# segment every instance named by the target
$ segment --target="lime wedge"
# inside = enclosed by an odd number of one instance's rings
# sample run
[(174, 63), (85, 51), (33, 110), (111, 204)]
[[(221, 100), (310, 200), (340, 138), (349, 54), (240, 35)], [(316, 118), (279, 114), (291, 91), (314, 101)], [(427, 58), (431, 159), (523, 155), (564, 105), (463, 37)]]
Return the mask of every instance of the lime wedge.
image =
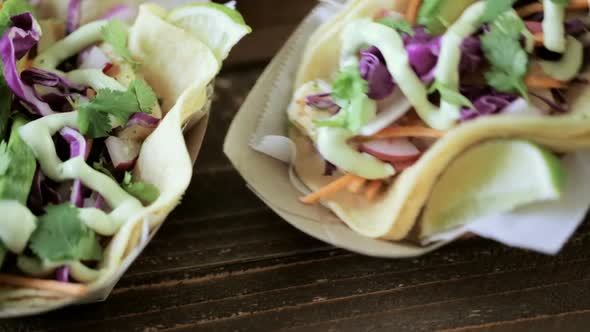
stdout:
[(169, 16), (169, 21), (191, 33), (212, 49), (214, 53), (220, 61), (224, 60), (228, 55), (231, 50), (243, 37), (251, 32), (251, 28), (247, 25), (239, 12), (227, 6), (214, 3), (208, 3), (204, 4), (197, 4), (179, 8), (171, 12)]
[(425, 237), (461, 226), (476, 218), (510, 211), (518, 207), (535, 202), (555, 200), (559, 199), (565, 182), (565, 171), (559, 159), (552, 153), (534, 144), (525, 141), (503, 140), (496, 140), (480, 144), (470, 149), (453, 161), (434, 187), (424, 212), (422, 223), (421, 237)]

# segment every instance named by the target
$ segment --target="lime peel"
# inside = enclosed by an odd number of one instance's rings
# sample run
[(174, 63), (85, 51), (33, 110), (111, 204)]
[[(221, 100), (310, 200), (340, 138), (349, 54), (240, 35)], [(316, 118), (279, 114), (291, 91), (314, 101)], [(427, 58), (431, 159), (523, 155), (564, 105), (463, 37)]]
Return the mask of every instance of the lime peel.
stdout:
[(495, 140), (480, 144), (470, 149), (453, 161), (434, 187), (430, 198), (425, 208), (421, 228), (422, 238), (453, 229), (481, 217), (508, 212), (521, 206), (537, 202), (556, 200), (560, 198), (566, 181), (566, 172), (560, 160), (551, 152), (533, 143), (517, 140)]

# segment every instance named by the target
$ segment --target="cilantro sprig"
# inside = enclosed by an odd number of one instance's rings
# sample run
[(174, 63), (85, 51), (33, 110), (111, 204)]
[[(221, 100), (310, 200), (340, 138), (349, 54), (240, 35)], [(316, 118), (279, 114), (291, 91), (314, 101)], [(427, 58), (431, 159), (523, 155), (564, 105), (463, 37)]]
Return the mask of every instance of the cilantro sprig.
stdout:
[(358, 65), (353, 65), (345, 68), (338, 73), (333, 83), (333, 89), (332, 96), (334, 100), (341, 108), (340, 112), (336, 115), (328, 119), (315, 121), (315, 124), (320, 127), (343, 127), (356, 132), (374, 116), (376, 111), (374, 103), (367, 96), (369, 88), (368, 83), (361, 77)]
[(107, 25), (102, 28), (102, 37), (104, 41), (112, 46), (115, 53), (120, 57), (126, 62), (137, 68), (140, 64), (138, 61), (134, 60), (132, 55), (128, 47), (128, 30), (125, 24), (118, 20), (110, 20)]
[(127, 91), (118, 91), (107, 89), (98, 90), (96, 97), (87, 103), (74, 102), (74, 108), (79, 112), (78, 117), (78, 124), (80, 132), (93, 138), (107, 137), (112, 128), (111, 117), (122, 123), (126, 123), (133, 114), (139, 112), (150, 113), (157, 102), (157, 97), (155, 93), (149, 85), (143, 80), (137, 79), (132, 81)]
[(46, 207), (46, 214), (39, 218), (38, 226), (31, 238), (29, 247), (39, 258), (50, 261), (76, 260), (87, 261), (93, 261), (102, 259), (102, 249), (95, 233), (89, 228), (84, 223), (80, 218), (79, 210), (68, 203), (65, 204)]
[(525, 28), (524, 22), (514, 13), (504, 13), (497, 18), (490, 26), (490, 31), (481, 38), (483, 50), (486, 58), (491, 65), (491, 69), (485, 75), (487, 83), (492, 87), (501, 92), (517, 92), (528, 100), (528, 94), (524, 79), (528, 71), (529, 60), (526, 51), (522, 46), (520, 40), (522, 32)]
[[(146, 182), (134, 180), (133, 176), (131, 172), (125, 172), (121, 186), (128, 193), (141, 201), (145, 203), (151, 204), (159, 197), (160, 193), (159, 189), (152, 184)], [(115, 177), (109, 169), (105, 166), (106, 160), (102, 159), (100, 161), (93, 164), (93, 168), (102, 173), (117, 181)]]
[(430, 87), (427, 92), (431, 94), (437, 91), (440, 95), (441, 99), (451, 104), (458, 106), (464, 106), (470, 108), (476, 108), (469, 99), (460, 93), (454, 90), (446, 85), (436, 81)]
[(391, 17), (383, 17), (376, 22), (384, 25), (400, 32), (405, 33), (411, 36), (414, 36), (414, 31), (410, 23), (407, 21), (403, 19), (395, 19)]
[(126, 172), (123, 181), (121, 185), (124, 190), (141, 201), (150, 204), (157, 200), (160, 194), (159, 189), (152, 184), (141, 181), (135, 181), (132, 174), (130, 172)]
[(486, 7), (484, 15), (480, 19), (480, 23), (486, 23), (491, 22), (497, 19), (501, 15), (512, 9), (513, 6), (516, 0), (486, 0)]
[(9, 167), (12, 160), (12, 158), (8, 150), (8, 146), (6, 142), (2, 141), (0, 144), (0, 176), (6, 175), (7, 172)]

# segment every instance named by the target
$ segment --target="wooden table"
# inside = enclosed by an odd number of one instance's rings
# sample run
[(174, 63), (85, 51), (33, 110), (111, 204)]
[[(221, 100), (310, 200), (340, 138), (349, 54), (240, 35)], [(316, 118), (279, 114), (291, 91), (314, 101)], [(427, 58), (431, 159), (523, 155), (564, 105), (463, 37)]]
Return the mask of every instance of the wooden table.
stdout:
[[(0, 331), (161, 331), (238, 331), (290, 329), (300, 331), (590, 331), (590, 226), (584, 226), (558, 257), (549, 257), (509, 248), (489, 241), (474, 239), (455, 244), (422, 258), (403, 260), (385, 260), (364, 257), (337, 249), (306, 236), (285, 223), (252, 194), (221, 152), (223, 139), (231, 120), (272, 54), (314, 2), (309, 1), (246, 0), (244, 11), (258, 32), (247, 40), (234, 54), (229, 66), (217, 81), (217, 94), (205, 146), (197, 165), (191, 187), (180, 206), (167, 221), (156, 238), (123, 278), (107, 302), (70, 308), (42, 316), (0, 322)], [(278, 15), (266, 15), (258, 8), (277, 8)]]

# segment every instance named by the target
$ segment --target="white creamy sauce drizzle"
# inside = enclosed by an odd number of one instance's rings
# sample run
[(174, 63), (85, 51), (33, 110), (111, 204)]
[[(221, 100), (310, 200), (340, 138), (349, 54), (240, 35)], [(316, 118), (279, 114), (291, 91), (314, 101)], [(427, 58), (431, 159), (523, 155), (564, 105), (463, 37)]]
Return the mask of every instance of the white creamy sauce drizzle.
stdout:
[[(460, 85), (459, 69), (462, 55), (461, 48), (463, 41), (477, 31), (481, 25), (479, 20), (484, 13), (486, 8), (486, 2), (478, 2), (467, 8), (463, 14), (447, 31), (442, 38), (440, 55), (438, 61), (435, 71), (435, 78), (436, 82), (455, 92), (459, 93), (459, 83)], [(459, 118), (461, 106), (447, 101), (443, 98), (440, 105), (441, 117), (451, 119), (453, 124)], [(436, 128), (439, 129), (449, 129), (447, 128)]]
[[(79, 217), (90, 229), (103, 236), (113, 236), (126, 221), (145, 210), (141, 202), (121, 188), (119, 184), (108, 176), (95, 170), (87, 164), (82, 157), (74, 158), (64, 162), (58, 157), (52, 137), (65, 127), (77, 128), (78, 112), (60, 113), (43, 117), (20, 128), (19, 132), (23, 140), (32, 150), (44, 174), (53, 181), (60, 182), (71, 180), (80, 180), (86, 187), (100, 193), (113, 210), (109, 214), (94, 208), (79, 209)], [(105, 21), (97, 21), (83, 26), (62, 40), (56, 43), (35, 59), (34, 67), (55, 72), (66, 77), (75, 83), (89, 86), (97, 90), (102, 89), (125, 90), (125, 86), (98, 70), (91, 69), (75, 70), (68, 73), (59, 72), (56, 67), (69, 57), (80, 52), (90, 45), (101, 41), (102, 36), (101, 29), (109, 22)], [(100, 271), (94, 270), (77, 261), (50, 262), (19, 255), (17, 266), (24, 272), (34, 276), (47, 276), (60, 266), (68, 266), (74, 279), (84, 282), (91, 282), (100, 276)], [(21, 236), (18, 243), (8, 242), (12, 251), (21, 254), (33, 231), (27, 227), (28, 236)], [(4, 207), (0, 205), (2, 213), (12, 212), (20, 220), (31, 213), (25, 207), (19, 208), (14, 206)]]

